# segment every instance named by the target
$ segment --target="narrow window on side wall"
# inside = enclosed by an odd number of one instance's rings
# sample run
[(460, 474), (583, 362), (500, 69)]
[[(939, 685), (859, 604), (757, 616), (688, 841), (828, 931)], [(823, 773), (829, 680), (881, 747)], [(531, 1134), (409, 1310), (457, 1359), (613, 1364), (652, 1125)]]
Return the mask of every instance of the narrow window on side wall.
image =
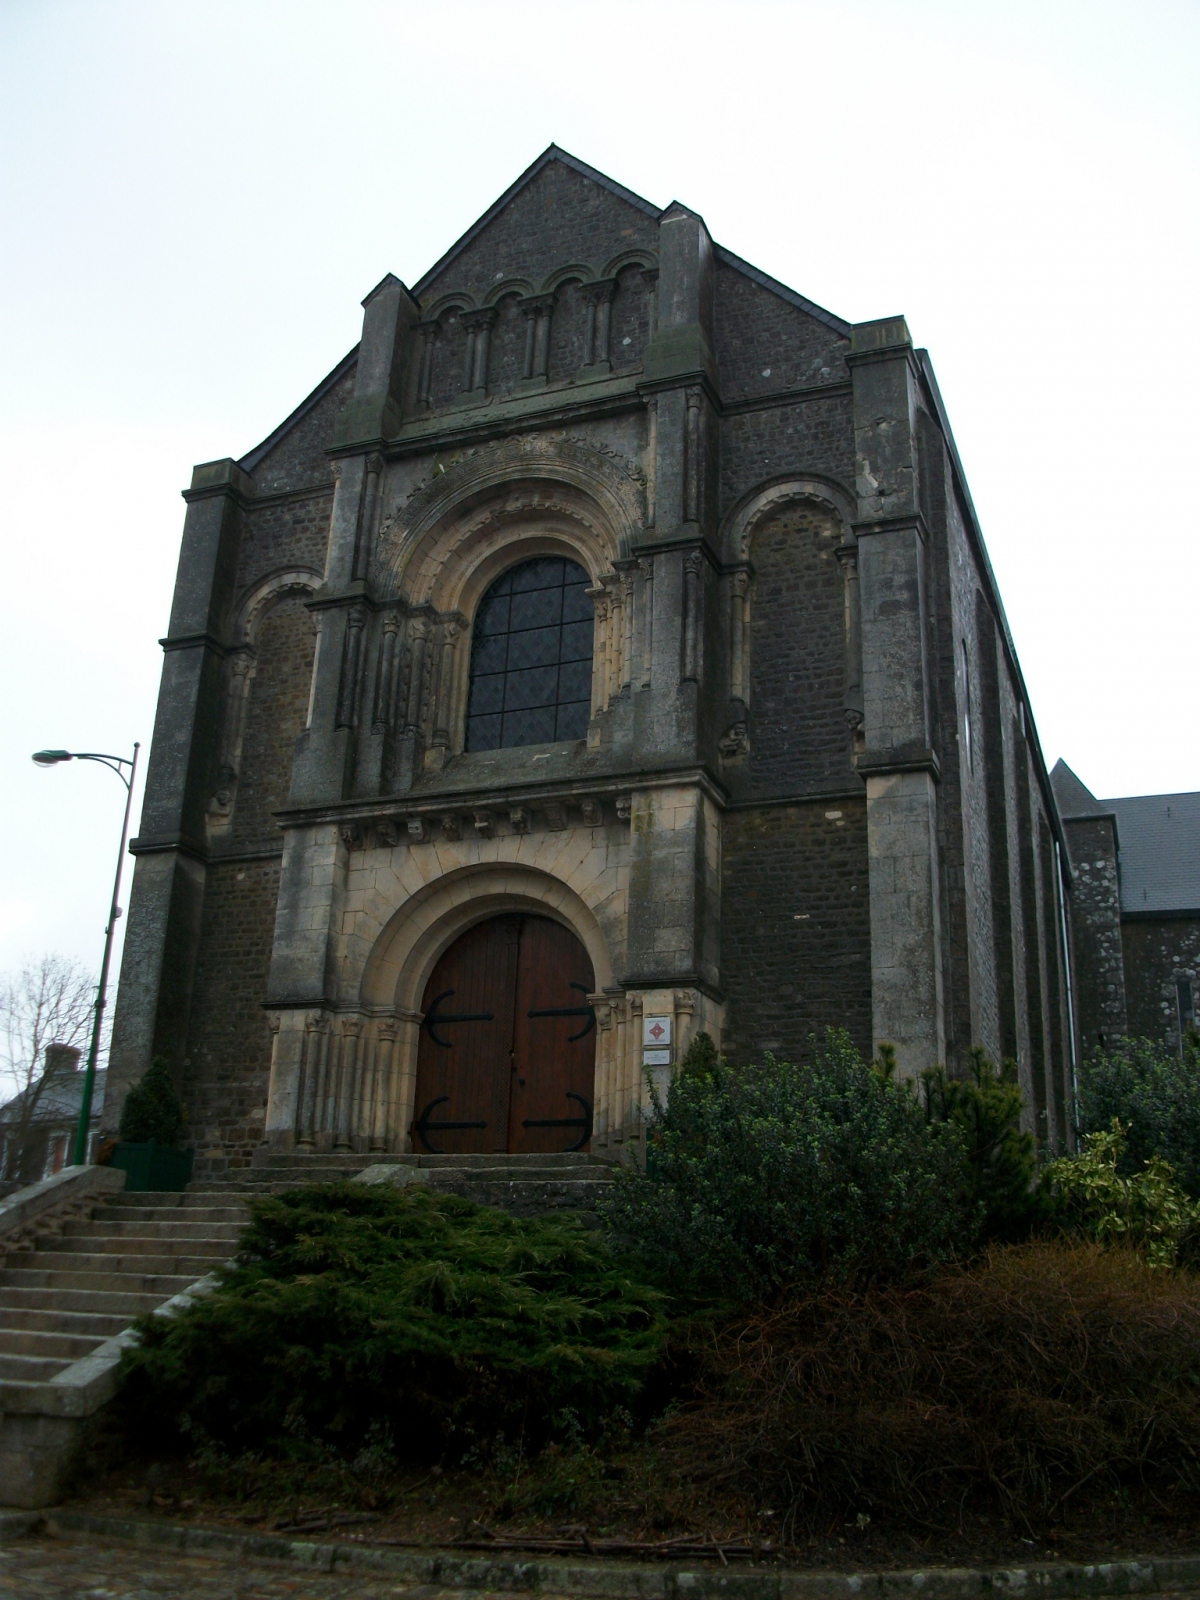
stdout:
[(1176, 978), (1176, 987), (1179, 1033), (1181, 1050), (1188, 1040), (1195, 1032), (1196, 1025), (1195, 1016), (1195, 1005), (1193, 983), (1191, 978)]

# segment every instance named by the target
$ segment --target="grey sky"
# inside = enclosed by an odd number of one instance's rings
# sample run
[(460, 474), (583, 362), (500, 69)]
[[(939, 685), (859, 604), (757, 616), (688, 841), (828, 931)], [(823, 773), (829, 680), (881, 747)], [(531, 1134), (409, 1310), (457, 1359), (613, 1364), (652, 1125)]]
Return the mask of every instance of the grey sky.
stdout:
[(44, 744), (124, 751), (136, 736), (148, 744), (187, 482), (192, 462), (243, 453), (275, 426), (358, 338), (360, 298), (388, 269), (412, 283), (551, 140), (662, 206), (677, 197), (702, 213), (718, 241), (850, 320), (902, 312), (935, 364), (1017, 641), (1048, 760), (1063, 755), (1097, 795), (1200, 788), (1195, 727), (1198, 502), (1189, 487), (1200, 415), (1199, 223), (1200, 5), (1163, 0), (966, 4), (902, 0), (674, 5), (663, 0), (414, 5), (367, 0), (120, 3), (0, 0), (0, 273), (0, 519), (8, 576), (0, 595), (0, 740), (7, 847), (0, 873), (0, 968), (50, 947), (96, 962), (122, 797), (114, 778), (97, 768), (34, 769), (27, 754)]

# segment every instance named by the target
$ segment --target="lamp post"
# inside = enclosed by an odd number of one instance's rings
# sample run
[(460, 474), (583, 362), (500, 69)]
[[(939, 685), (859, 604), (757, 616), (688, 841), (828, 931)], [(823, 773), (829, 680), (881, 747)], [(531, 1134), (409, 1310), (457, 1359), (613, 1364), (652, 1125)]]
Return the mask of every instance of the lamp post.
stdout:
[[(118, 857), (95, 1004), (93, 1028), (84, 1077), (83, 1091), (72, 1159), (72, 1165), (85, 1165), (87, 1158), (88, 1131), (114, 932), (121, 910), (118, 901), (128, 829), (133, 787), (140, 743), (134, 742), (132, 759), (98, 753), (43, 749), (32, 756), (34, 763), (46, 767), (74, 759), (96, 761), (114, 771), (127, 789)], [(129, 767), (128, 777), (123, 769)]]

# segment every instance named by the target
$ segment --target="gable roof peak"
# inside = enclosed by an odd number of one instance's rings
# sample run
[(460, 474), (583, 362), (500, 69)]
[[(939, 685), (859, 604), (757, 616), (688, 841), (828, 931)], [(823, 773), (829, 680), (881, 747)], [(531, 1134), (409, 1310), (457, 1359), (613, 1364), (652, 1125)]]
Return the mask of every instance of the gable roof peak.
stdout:
[(1049, 775), (1061, 818), (1070, 818), (1111, 816), (1111, 810), (1109, 805), (1100, 801), (1083, 783), (1064, 760), (1060, 758)]
[(557, 162), (611, 193), (647, 216), (657, 219), (663, 214), (658, 207), (552, 142), (516, 180), (418, 281), (409, 292), (417, 299), (505, 207), (551, 163)]

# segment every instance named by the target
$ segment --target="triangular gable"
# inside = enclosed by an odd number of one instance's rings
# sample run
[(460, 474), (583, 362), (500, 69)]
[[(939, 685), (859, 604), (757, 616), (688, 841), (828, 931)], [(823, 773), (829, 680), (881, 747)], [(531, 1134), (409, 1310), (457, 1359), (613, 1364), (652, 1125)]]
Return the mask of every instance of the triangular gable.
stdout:
[(506, 207), (524, 189), (552, 162), (558, 162), (606, 190), (647, 216), (656, 220), (662, 215), (661, 209), (552, 143), (424, 275), (412, 288), (413, 297), (418, 299)]

